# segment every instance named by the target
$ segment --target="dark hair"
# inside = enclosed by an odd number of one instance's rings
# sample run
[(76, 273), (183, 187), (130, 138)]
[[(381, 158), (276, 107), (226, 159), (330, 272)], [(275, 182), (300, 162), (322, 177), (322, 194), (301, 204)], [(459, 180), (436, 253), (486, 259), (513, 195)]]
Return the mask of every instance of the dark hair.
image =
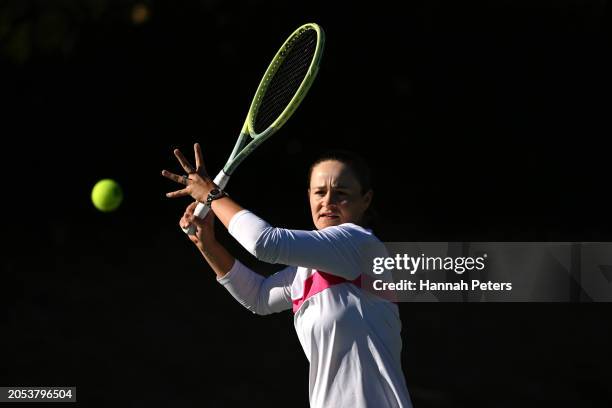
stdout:
[[(332, 160), (341, 162), (348, 166), (359, 183), (361, 187), (362, 196), (372, 189), (372, 174), (370, 168), (365, 160), (358, 154), (350, 151), (342, 150), (331, 150), (322, 154), (315, 159), (309, 169), (307, 182), (310, 187), (310, 181), (314, 167), (322, 162)], [(371, 203), (363, 216), (362, 223), (364, 227), (373, 229), (378, 224), (379, 218)]]

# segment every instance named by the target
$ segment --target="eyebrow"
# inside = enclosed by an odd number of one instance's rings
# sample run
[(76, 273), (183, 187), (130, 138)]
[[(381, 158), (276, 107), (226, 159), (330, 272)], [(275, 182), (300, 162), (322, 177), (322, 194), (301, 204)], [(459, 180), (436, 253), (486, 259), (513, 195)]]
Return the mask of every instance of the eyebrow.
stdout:
[[(339, 189), (349, 189), (350, 187), (346, 185), (339, 185), (332, 188)], [(323, 186), (319, 186), (311, 187), (314, 189), (323, 189), (327, 187), (326, 185), (321, 185)]]

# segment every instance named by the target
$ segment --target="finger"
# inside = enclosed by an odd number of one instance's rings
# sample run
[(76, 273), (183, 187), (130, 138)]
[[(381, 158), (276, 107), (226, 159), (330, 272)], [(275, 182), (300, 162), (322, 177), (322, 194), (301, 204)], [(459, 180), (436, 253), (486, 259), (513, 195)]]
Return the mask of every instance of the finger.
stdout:
[(163, 176), (178, 183), (185, 185), (185, 181), (184, 177), (173, 173), (166, 170), (162, 170), (162, 176)]
[(194, 202), (188, 205), (186, 209), (186, 213), (188, 213), (192, 214), (195, 210), (196, 207), (198, 203), (198, 201), (194, 201)]
[(199, 143), (195, 143), (194, 145), (194, 149), (196, 165), (196, 171), (200, 171), (201, 170), (205, 173), (206, 171), (204, 165), (202, 152)]
[(171, 192), (167, 193), (166, 192), (166, 197), (171, 198), (175, 198), (180, 197), (189, 196), (190, 194), (187, 188), (184, 189)]
[(191, 165), (185, 156), (181, 153), (179, 149), (174, 149), (174, 153), (184, 170), (188, 173), (194, 173), (195, 169)]
[(214, 213), (211, 210), (203, 219), (193, 215), (193, 214), (186, 218), (189, 222), (201, 227), (212, 225), (214, 221), (215, 217)]
[(204, 220), (192, 214), (186, 219), (189, 221), (189, 222), (197, 226), (202, 227), (205, 225)]
[(209, 226), (214, 218), (214, 217), (215, 216), (210, 213), (206, 215), (204, 219), (198, 217), (194, 215), (189, 216), (187, 219), (189, 222), (199, 227), (204, 227)]
[(183, 216), (179, 222), (179, 226), (183, 229), (187, 229), (188, 228), (190, 224), (186, 216)]

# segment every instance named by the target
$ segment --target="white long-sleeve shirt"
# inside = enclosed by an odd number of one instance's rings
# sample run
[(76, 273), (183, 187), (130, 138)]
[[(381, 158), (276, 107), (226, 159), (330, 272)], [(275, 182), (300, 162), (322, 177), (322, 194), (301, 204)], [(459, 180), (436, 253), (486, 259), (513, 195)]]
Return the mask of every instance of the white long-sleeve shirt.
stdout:
[(377, 297), (359, 288), (359, 278), (366, 263), (364, 247), (381, 242), (370, 231), (350, 223), (314, 231), (303, 231), (274, 228), (246, 209), (235, 215), (230, 221), (229, 232), (250, 252), (262, 261), (285, 264), (289, 266), (267, 278), (254, 272), (236, 260), (230, 271), (218, 280), (241, 304), (254, 313), (267, 314), (294, 309), (294, 324), (299, 340), (310, 363), (309, 392), (311, 407), (321, 408), (412, 407), (401, 366), (401, 324), (397, 305)]

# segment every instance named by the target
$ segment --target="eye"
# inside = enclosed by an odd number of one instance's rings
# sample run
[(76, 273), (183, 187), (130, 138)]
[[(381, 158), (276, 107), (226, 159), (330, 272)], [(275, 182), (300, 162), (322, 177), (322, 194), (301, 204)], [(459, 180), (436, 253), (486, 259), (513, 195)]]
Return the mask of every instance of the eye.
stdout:
[(323, 196), (326, 194), (324, 193), (326, 192), (322, 191), (318, 190), (320, 191), (315, 191), (314, 195), (315, 194), (317, 196)]

